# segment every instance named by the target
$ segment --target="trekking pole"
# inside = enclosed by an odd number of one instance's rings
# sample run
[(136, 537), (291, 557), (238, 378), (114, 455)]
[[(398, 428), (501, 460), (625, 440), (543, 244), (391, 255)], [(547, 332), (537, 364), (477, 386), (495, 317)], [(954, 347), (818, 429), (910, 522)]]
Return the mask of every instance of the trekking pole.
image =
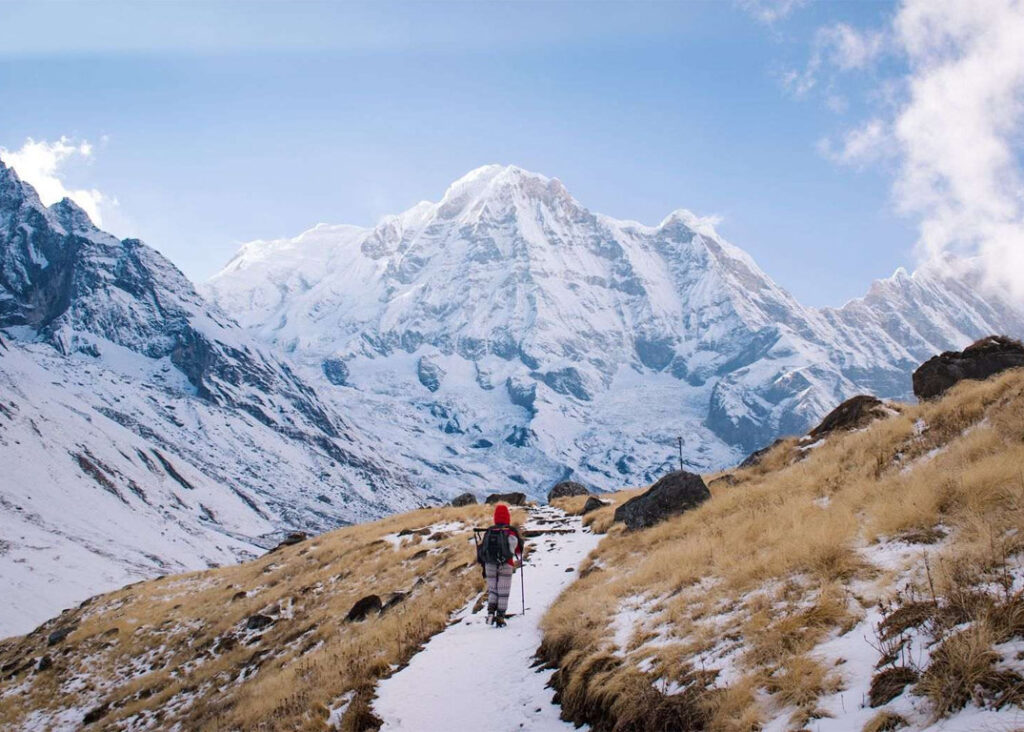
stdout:
[(522, 613), (525, 617), (525, 566), (524, 562), (525, 556), (525, 548), (520, 560), (521, 582), (521, 591)]

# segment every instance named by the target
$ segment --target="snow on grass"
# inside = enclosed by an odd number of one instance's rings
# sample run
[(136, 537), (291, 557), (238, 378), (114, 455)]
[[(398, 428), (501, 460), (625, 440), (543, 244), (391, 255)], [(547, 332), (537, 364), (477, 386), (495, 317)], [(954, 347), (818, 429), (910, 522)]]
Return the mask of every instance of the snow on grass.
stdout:
[(612, 623), (614, 630), (614, 643), (616, 647), (616, 655), (623, 657), (629, 649), (630, 641), (638, 629), (642, 630), (644, 621), (649, 617), (652, 607), (656, 601), (647, 599), (642, 596), (632, 596), (622, 600), (618, 611), (612, 619)]
[(342, 719), (350, 704), (355, 695), (355, 691), (349, 691), (344, 694), (335, 701), (329, 708), (329, 713), (327, 723), (328, 727), (332, 729), (340, 729)]

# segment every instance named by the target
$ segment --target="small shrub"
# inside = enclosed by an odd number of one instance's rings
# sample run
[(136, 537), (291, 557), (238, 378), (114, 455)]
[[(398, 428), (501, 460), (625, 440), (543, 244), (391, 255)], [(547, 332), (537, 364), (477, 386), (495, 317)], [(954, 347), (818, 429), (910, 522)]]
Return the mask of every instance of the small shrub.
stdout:
[(887, 711), (882, 711), (877, 714), (868, 721), (863, 728), (863, 732), (891, 732), (900, 728), (908, 725), (907, 721), (901, 715)]
[(917, 681), (919, 674), (914, 669), (906, 667), (892, 667), (884, 670), (875, 675), (872, 680), (869, 693), (869, 706), (875, 708), (887, 703), (901, 694), (907, 686)]
[(916, 687), (917, 691), (930, 699), (938, 716), (944, 716), (962, 708), (972, 700), (982, 707), (986, 697), (1006, 690), (1007, 680), (1005, 672), (996, 671), (995, 665), (999, 658), (992, 646), (993, 636), (987, 623), (980, 622), (947, 638), (933, 653), (929, 663)]

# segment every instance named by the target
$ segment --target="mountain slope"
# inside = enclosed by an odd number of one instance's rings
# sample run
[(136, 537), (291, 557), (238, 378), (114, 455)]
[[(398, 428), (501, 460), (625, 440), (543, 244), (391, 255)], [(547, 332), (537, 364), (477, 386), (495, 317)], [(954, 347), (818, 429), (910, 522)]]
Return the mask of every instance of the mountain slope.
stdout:
[(283, 359), (267, 352), (218, 309), (204, 302), (184, 276), (158, 253), (135, 240), (120, 241), (96, 229), (81, 210), (67, 199), (49, 208), (41, 204), (33, 189), (0, 163), (0, 327), (5, 345), (0, 350), (0, 383), (4, 384), (0, 422), (0, 464), (6, 477), (0, 495), (0, 523), (5, 538), (0, 563), (6, 577), (16, 578), (8, 610), (0, 619), (0, 634), (15, 631), (70, 602), (137, 577), (251, 557), (288, 529), (320, 531), (422, 504), (421, 495), (338, 410), (328, 408)]
[(636, 532), (612, 523), (615, 508), (637, 491), (610, 496), (612, 505), (584, 516), (584, 523), (608, 534), (544, 619), (543, 660), (560, 667), (554, 679), (566, 719), (604, 729), (923, 730), (1013, 729), (1022, 713), (1024, 578), (1024, 510), (1020, 469), (1024, 455), (1024, 369), (1016, 368), (983, 381), (963, 381), (938, 399), (915, 405), (892, 403), (889, 414), (862, 429), (834, 432), (821, 439), (790, 440), (769, 452), (758, 466), (731, 471), (731, 480), (711, 482), (711, 498), (696, 508)]
[[(551, 480), (571, 474), (604, 488), (650, 481), (677, 460), (680, 436), (684, 463), (693, 469), (719, 468), (784, 433), (801, 432), (837, 403), (860, 390), (901, 398), (910, 394), (909, 368), (933, 353), (963, 345), (991, 332), (1024, 333), (1024, 315), (1006, 303), (990, 301), (936, 272), (900, 273), (842, 309), (806, 309), (762, 272), (749, 256), (720, 238), (709, 224), (686, 211), (676, 211), (655, 227), (588, 212), (558, 181), (513, 167), (485, 166), (454, 183), (438, 203), (424, 202), (371, 228), (321, 225), (293, 239), (250, 242), (205, 288), (210, 297), (266, 342), (287, 351), (325, 384), (322, 393), (344, 396), (362, 426), (387, 441), (391, 425), (416, 426), (427, 462), (445, 460), (453, 473), (473, 486), (472, 470), (463, 467), (483, 450), (495, 471), (538, 492)], [(391, 405), (386, 425), (374, 417), (383, 395)], [(409, 465), (428, 483), (433, 478), (413, 460)]]
[[(515, 523), (526, 521), (525, 616), (514, 616), (503, 631), (482, 624), (483, 584), (474, 557), (471, 529), (490, 520), (490, 506), (430, 508), (343, 528), (239, 565), (153, 580), (106, 594), (48, 621), (28, 635), (0, 641), (0, 725), (7, 729), (75, 729), (92, 722), (106, 729), (276, 729), (473, 728), (490, 710), (527, 729), (563, 728), (556, 716), (597, 729), (934, 730), (1010, 729), (1021, 715), (1024, 629), (1024, 516), (1018, 470), (1024, 455), (1024, 370), (1016, 368), (984, 381), (964, 381), (939, 399), (918, 405), (895, 404), (865, 429), (833, 432), (814, 446), (793, 440), (754, 467), (733, 471), (733, 484), (712, 483), (708, 501), (646, 529), (630, 531), (612, 521), (614, 504), (568, 521), (558, 507), (512, 508)], [(544, 640), (537, 650), (537, 614), (553, 599), (540, 624)], [(599, 542), (579, 525), (607, 532)], [(580, 509), (583, 495), (561, 504)], [(631, 492), (606, 496), (619, 505)], [(501, 658), (497, 671), (481, 659)]]

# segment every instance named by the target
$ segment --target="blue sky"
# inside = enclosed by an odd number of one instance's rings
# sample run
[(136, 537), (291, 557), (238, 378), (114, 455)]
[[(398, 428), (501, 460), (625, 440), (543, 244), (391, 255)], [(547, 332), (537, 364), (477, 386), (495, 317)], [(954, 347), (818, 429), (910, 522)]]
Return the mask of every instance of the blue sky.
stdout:
[[(896, 10), (888, 3), (743, 2), (394, 3), (1, 3), (0, 13), (0, 146), (14, 152), (28, 139), (91, 144), (90, 155), (68, 155), (58, 171), (64, 185), (102, 192), (103, 227), (147, 240), (198, 282), (218, 271), (244, 240), (294, 235), (318, 222), (369, 224), (424, 199), (437, 200), (451, 181), (483, 163), (511, 163), (561, 179), (575, 197), (594, 211), (654, 224), (676, 207), (723, 218), (718, 230), (753, 255), (769, 274), (808, 305), (840, 305), (901, 265), (914, 265), (915, 219), (895, 211), (891, 165), (840, 165), (822, 144), (871, 114), (885, 80), (903, 74), (899, 57), (820, 74), (813, 60), (822, 47), (821, 29), (843, 25), (859, 30), (887, 26)], [(795, 90), (797, 72), (817, 75), (813, 90)], [(763, 16), (774, 7), (780, 12), (770, 23)]]

